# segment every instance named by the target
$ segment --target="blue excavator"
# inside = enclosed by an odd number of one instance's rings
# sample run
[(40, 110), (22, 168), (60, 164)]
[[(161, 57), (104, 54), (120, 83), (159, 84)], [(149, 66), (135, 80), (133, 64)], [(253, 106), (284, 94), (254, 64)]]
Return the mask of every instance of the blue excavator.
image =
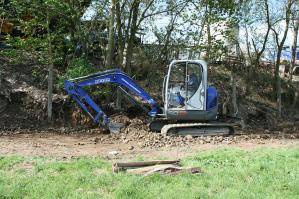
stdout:
[(164, 78), (162, 92), (163, 106), (161, 106), (142, 88), (130, 77), (125, 73), (118, 69), (109, 70), (74, 79), (66, 80), (64, 84), (67, 94), (92, 118), (95, 123), (107, 127), (110, 131), (114, 132), (118, 125), (112, 122), (99, 106), (89, 95), (84, 88), (96, 85), (107, 84), (116, 84), (120, 89), (123, 95), (127, 95), (133, 102), (137, 97), (142, 103), (146, 103), (150, 108), (147, 114), (152, 118), (149, 126), (152, 132), (160, 132), (165, 135), (170, 134), (199, 136), (206, 135), (227, 135), (232, 134), (237, 123), (230, 121), (220, 121), (218, 113), (218, 92), (214, 87), (208, 86), (207, 73), (207, 63), (202, 60), (175, 60), (170, 63), (167, 74)]

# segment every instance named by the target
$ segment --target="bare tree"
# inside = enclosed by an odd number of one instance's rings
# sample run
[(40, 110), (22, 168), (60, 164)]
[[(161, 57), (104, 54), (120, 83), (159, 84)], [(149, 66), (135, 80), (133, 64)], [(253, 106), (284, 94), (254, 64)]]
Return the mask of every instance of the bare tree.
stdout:
[[(132, 4), (130, 5), (129, 12), (129, 17), (128, 17), (125, 29), (125, 44), (123, 52), (122, 66), (126, 71), (126, 72), (130, 74), (131, 72), (131, 62), (133, 53), (134, 43), (137, 31), (139, 30), (140, 26), (144, 20), (150, 17), (152, 17), (159, 14), (165, 13), (172, 12), (179, 6), (191, 0), (184, 0), (176, 2), (175, 3), (175, 4), (164, 9), (153, 9), (155, 4), (158, 0), (152, 0), (144, 2), (140, 0), (133, 0)], [(140, 6), (143, 5), (145, 6)]]
[(279, 68), (281, 55), (283, 47), (284, 44), (286, 39), (289, 28), (290, 23), (291, 11), (292, 5), (294, 4), (295, 0), (288, 0), (286, 5), (285, 6), (284, 20), (285, 22), (285, 28), (282, 35), (282, 39), (280, 41), (279, 38), (279, 33), (275, 28), (274, 26), (271, 27), (272, 31), (273, 31), (277, 47), (277, 52), (275, 66), (275, 83), (272, 89), (276, 91), (277, 103), (278, 116), (281, 117), (282, 106), (281, 97), (281, 79), (279, 75)]
[(160, 61), (161, 59), (163, 63), (164, 60), (164, 62), (168, 60), (169, 52), (169, 46), (171, 42), (171, 36), (177, 25), (177, 20), (179, 17), (179, 16), (188, 4), (188, 1), (180, 7), (177, 7), (177, 9), (170, 13), (170, 21), (166, 28), (166, 30), (165, 35), (161, 38), (163, 45), (160, 52), (159, 56), (158, 57)]
[(129, 23), (128, 28), (126, 34), (126, 40), (124, 52), (123, 57), (123, 62), (122, 64), (124, 69), (126, 69), (127, 74), (131, 74), (131, 62), (133, 51), (133, 44), (135, 37), (136, 33), (138, 29), (137, 23), (139, 11), (140, 0), (134, 0), (130, 11)]
[(252, 44), (254, 48), (255, 54), (255, 60), (253, 64), (256, 66), (258, 66), (261, 58), (266, 48), (267, 43), (270, 32), (272, 25), (270, 21), (269, 7), (268, 0), (264, 0), (264, 10), (266, 14), (266, 18), (265, 19), (267, 26), (267, 30), (265, 35), (262, 40), (262, 46), (259, 50), (256, 43), (254, 39), (252, 37)]

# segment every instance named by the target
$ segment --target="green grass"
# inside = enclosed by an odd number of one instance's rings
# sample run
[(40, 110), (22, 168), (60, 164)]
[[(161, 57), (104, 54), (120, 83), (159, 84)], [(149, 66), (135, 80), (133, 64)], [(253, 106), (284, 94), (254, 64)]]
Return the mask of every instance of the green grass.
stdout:
[(246, 151), (238, 149), (226, 149), (202, 152), (194, 156), (183, 159), (184, 166), (200, 166), (205, 173), (199, 175), (183, 174), (176, 176), (162, 176), (158, 174), (146, 177), (135, 175), (131, 175), (124, 173), (115, 174), (111, 172), (111, 163), (97, 158), (93, 158), (83, 157), (66, 161), (57, 160), (50, 158), (28, 158), (12, 156), (8, 156), (0, 157), (0, 198), (143, 198), (261, 198), (299, 198), (299, 148), (291, 149), (261, 149), (254, 151)]

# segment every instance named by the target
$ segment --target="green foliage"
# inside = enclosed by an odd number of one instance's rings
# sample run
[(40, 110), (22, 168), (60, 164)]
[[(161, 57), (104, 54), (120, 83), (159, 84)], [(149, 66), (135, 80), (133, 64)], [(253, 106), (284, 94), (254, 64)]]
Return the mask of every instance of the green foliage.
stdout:
[(76, 58), (72, 60), (69, 64), (69, 66), (64, 74), (65, 75), (60, 76), (59, 79), (59, 87), (62, 88), (64, 80), (75, 78), (88, 75), (92, 73), (96, 72), (96, 70), (89, 61), (85, 58), (81, 57), (82, 58)]
[[(83, 57), (79, 57), (81, 58), (76, 58), (72, 60), (69, 64), (69, 66), (65, 72), (62, 76), (59, 76), (58, 83), (58, 88), (63, 89), (64, 81), (65, 80), (71, 79), (88, 75), (97, 72), (97, 69), (89, 62), (87, 58)], [(92, 87), (89, 87), (85, 88), (91, 96), (97, 96), (98, 98), (107, 96), (111, 95), (111, 90), (110, 86), (103, 86), (99, 89), (98, 90), (96, 86)]]
[[(122, 173), (113, 174), (111, 170), (111, 163), (102, 160), (98, 158), (89, 158), (85, 157), (64, 161), (57, 160), (53, 159), (5, 157), (0, 158), (0, 198), (298, 198), (299, 192), (299, 173), (298, 169), (299, 159), (299, 149), (297, 148), (273, 149), (268, 149), (264, 148), (253, 151), (246, 151), (238, 149), (221, 149), (201, 152), (191, 157), (182, 159), (184, 166), (196, 166), (202, 169), (203, 173), (198, 175), (190, 174), (183, 174), (176, 176), (163, 176), (156, 174), (147, 177)], [(32, 169), (26, 169), (22, 168), (22, 163), (32, 164)]]
[(18, 37), (12, 38), (11, 36), (7, 41), (8, 44), (13, 48), (23, 50), (34, 50), (41, 51), (47, 49), (47, 45), (48, 45), (47, 41), (44, 39), (39, 38), (35, 37), (29, 37), (25, 39), (22, 39)]
[(65, 74), (67, 78), (75, 78), (81, 76), (87, 75), (95, 71), (93, 67), (88, 61), (86, 58), (77, 58), (73, 60), (72, 60), (69, 65), (68, 69)]
[(3, 57), (8, 57), (10, 59), (10, 63), (12, 64), (16, 64), (22, 62), (22, 52), (19, 51), (15, 49), (6, 49), (1, 51), (0, 52), (0, 56)]

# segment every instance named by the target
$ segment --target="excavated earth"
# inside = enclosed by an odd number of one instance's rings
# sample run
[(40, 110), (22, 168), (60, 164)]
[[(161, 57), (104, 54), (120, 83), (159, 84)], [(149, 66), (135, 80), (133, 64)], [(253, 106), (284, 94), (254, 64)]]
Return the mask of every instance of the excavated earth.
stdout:
[(157, 159), (165, 157), (174, 158), (179, 158), (186, 155), (195, 153), (202, 150), (206, 150), (218, 148), (235, 147), (249, 150), (261, 147), (299, 147), (299, 128), (285, 128), (281, 131), (266, 131), (262, 130), (248, 131), (237, 130), (236, 135), (232, 136), (209, 136), (205, 137), (177, 136), (164, 136), (160, 134), (149, 131), (146, 120), (136, 118), (131, 120), (127, 117), (121, 115), (117, 115), (112, 117), (115, 121), (127, 123), (127, 125), (119, 134), (107, 134), (100, 128), (87, 129), (61, 128), (50, 128), (43, 130), (26, 130), (2, 131), (0, 137), (0, 155), (10, 155), (15, 154), (27, 156), (48, 156), (66, 159), (79, 156), (97, 156), (108, 159), (137, 159), (139, 156)]

